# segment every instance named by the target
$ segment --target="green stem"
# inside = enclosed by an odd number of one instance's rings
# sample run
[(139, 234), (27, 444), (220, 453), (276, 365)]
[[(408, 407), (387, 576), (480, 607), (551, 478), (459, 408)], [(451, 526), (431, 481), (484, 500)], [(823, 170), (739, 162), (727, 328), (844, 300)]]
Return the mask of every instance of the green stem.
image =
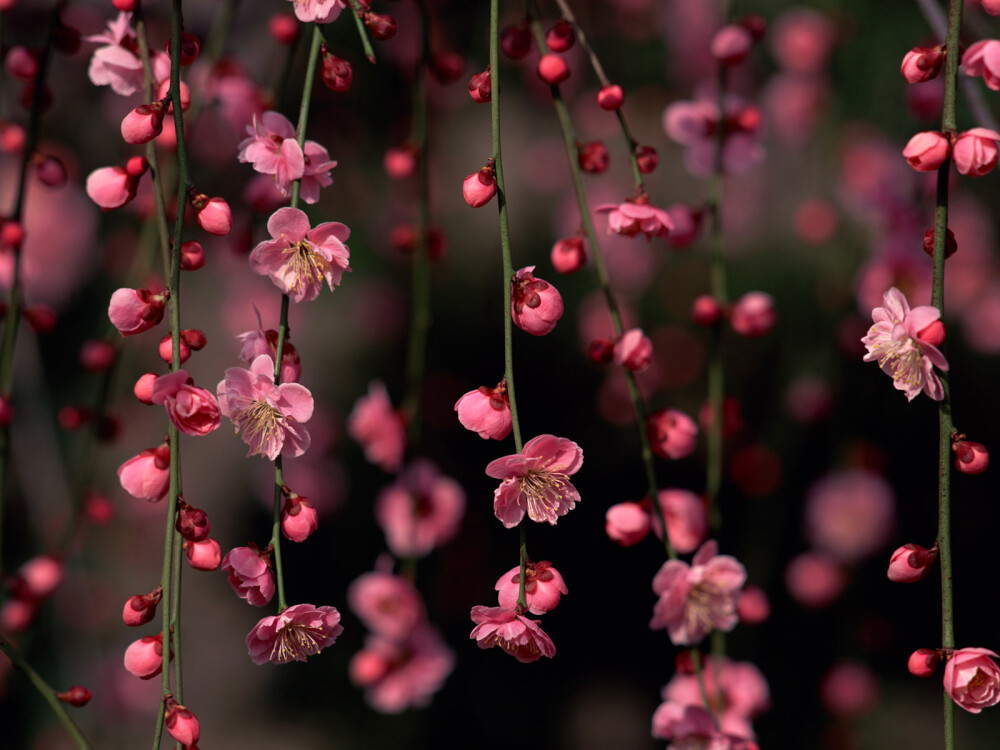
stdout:
[(362, 45), (364, 53), (370, 64), (376, 64), (377, 60), (368, 35), (367, 30), (361, 16), (362, 10), (355, 0), (348, 0), (351, 8), (355, 23)]
[[(950, 529), (950, 496), (951, 444), (954, 428), (952, 420), (949, 377), (945, 372), (939, 372), (944, 397), (938, 404), (939, 421), (938, 510), (938, 526), (937, 543), (941, 577), (942, 648), (955, 648), (953, 609), (951, 540)], [(932, 304), (943, 314), (943, 298), (946, 242), (948, 222), (948, 182), (951, 163), (949, 158), (939, 169), (938, 173), (935, 210), (932, 291)], [(941, 131), (952, 134), (956, 129), (956, 94), (959, 58), (959, 43), (963, 6), (962, 0), (950, 0), (949, 9), (944, 78), (945, 88)], [(946, 690), (943, 696), (945, 750), (954, 750), (954, 704)]]
[(76, 743), (81, 750), (90, 750), (91, 746), (79, 728), (68, 714), (64, 705), (57, 697), (57, 692), (50, 686), (44, 680), (12, 645), (0, 635), (0, 649), (11, 661), (15, 667), (23, 672), (41, 695), (51, 707), (57, 718)]
[(701, 697), (705, 708), (717, 723), (717, 719), (715, 716), (712, 705), (709, 698), (704, 680), (704, 672), (702, 663), (701, 654), (697, 647), (692, 647), (689, 652), (691, 657)]
[[(568, 110), (558, 85), (552, 85), (550, 89), (562, 132), (578, 208), (594, 261), (595, 274), (606, 301), (615, 337), (620, 338), (624, 332), (620, 310), (610, 285), (598, 236), (594, 228), (584, 187), (581, 169), (576, 154), (576, 136)], [(654, 459), (645, 427), (647, 419), (647, 409), (633, 373), (626, 368), (622, 367), (635, 413), (647, 486), (647, 493), (656, 512), (662, 529), (666, 529), (665, 518), (659, 501)], [(535, 40), (541, 54), (547, 53), (548, 49), (534, 0), (528, 0), (526, 7)], [(677, 555), (665, 532), (662, 539), (669, 559), (676, 559)]]

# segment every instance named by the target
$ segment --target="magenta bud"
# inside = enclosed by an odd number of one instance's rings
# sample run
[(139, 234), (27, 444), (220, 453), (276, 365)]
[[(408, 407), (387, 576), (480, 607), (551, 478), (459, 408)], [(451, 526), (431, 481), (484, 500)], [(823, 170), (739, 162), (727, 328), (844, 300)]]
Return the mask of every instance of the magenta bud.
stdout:
[(148, 594), (131, 596), (126, 602), (123, 609), (123, 621), (126, 626), (139, 626), (150, 622), (155, 616), (157, 606), (162, 598), (162, 587), (158, 587)]
[(936, 347), (940, 346), (944, 342), (946, 335), (945, 325), (939, 320), (935, 320), (918, 332), (917, 337), (920, 341)]
[(132, 110), (123, 120), (121, 124), (121, 133), (123, 138), (127, 143), (135, 145), (147, 143), (160, 134), (163, 128), (164, 106), (159, 101), (152, 104), (143, 104)]
[(46, 186), (55, 189), (60, 189), (65, 186), (67, 179), (67, 174), (66, 169), (62, 161), (56, 157), (52, 156), (43, 156), (39, 154), (33, 161), (35, 168), (35, 172), (36, 176), (41, 183)]
[(606, 339), (596, 339), (590, 342), (588, 350), (588, 356), (593, 363), (600, 365), (605, 365), (612, 361), (614, 354), (614, 342)]
[(463, 196), (468, 205), (472, 207), (481, 207), (490, 201), (496, 193), (497, 187), (492, 165), (488, 165), (478, 172), (468, 175), (465, 179), (463, 185)]
[(298, 37), (300, 24), (295, 17), (286, 13), (275, 13), (268, 19), (268, 30), (272, 38), (280, 44), (288, 46), (292, 45)]
[(722, 308), (712, 295), (701, 295), (695, 299), (692, 305), (691, 314), (692, 320), (696, 325), (704, 327), (710, 327), (719, 321), (722, 315)]
[(194, 351), (199, 351), (207, 345), (207, 338), (201, 330), (195, 329), (182, 329), (181, 336), (184, 342)]
[(135, 178), (141, 177), (149, 168), (148, 161), (143, 157), (137, 156), (131, 158), (126, 162), (125, 169), (126, 174), (130, 177)]
[(594, 141), (583, 144), (578, 144), (578, 162), (583, 171), (593, 174), (598, 174), (604, 172), (609, 167), (610, 157), (607, 148), (602, 141)]
[(385, 14), (378, 14), (371, 12), (367, 12), (363, 15), (362, 19), (374, 38), (378, 40), (383, 41), (390, 39), (396, 34), (396, 23), (392, 16)]
[(196, 241), (189, 241), (183, 243), (181, 247), (180, 269), (186, 271), (194, 271), (203, 267), (205, 263), (205, 253), (201, 244)]
[(550, 256), (551, 262), (556, 271), (562, 274), (568, 274), (576, 272), (585, 265), (587, 258), (582, 239), (579, 235), (557, 240), (554, 244)]
[(658, 163), (658, 156), (656, 150), (652, 146), (644, 145), (640, 145), (635, 148), (634, 153), (639, 170), (643, 174), (648, 174), (654, 171)]
[(181, 501), (177, 513), (175, 528), (182, 537), (191, 542), (201, 542), (207, 539), (211, 529), (211, 525), (208, 516), (203, 510), (195, 508)]
[(486, 70), (475, 74), (471, 77), (468, 86), (468, 90), (471, 98), (478, 103), (487, 103), (491, 101), (491, 73), (488, 65)]
[(513, 60), (517, 60), (521, 59), (527, 55), (531, 48), (532, 42), (530, 31), (526, 22), (523, 21), (516, 25), (509, 26), (503, 29), (500, 36), (500, 44), (501, 48), (506, 55)]
[[(172, 356), (173, 348), (171, 335), (168, 334), (161, 339), (158, 349), (158, 354), (163, 361), (168, 364), (172, 364)], [(189, 345), (181, 338), (179, 345), (179, 358), (181, 365), (189, 359), (191, 352)]]
[(227, 202), (222, 197), (211, 197), (201, 194), (194, 194), (192, 198), (192, 204), (196, 212), (196, 221), (204, 231), (217, 236), (226, 236), (230, 231), (233, 223), (231, 210)]
[(539, 60), (537, 67), (537, 74), (542, 80), (551, 86), (555, 86), (567, 80), (570, 74), (569, 68), (565, 61), (558, 55), (553, 53), (549, 53), (542, 56)]
[(321, 77), (325, 85), (333, 91), (344, 92), (350, 89), (353, 79), (353, 70), (350, 63), (330, 53), (324, 44), (321, 49), (322, 59)]
[(563, 52), (571, 48), (575, 41), (574, 31), (571, 23), (564, 19), (560, 19), (555, 25), (546, 32), (545, 38), (546, 44), (552, 52)]
[(981, 443), (960, 439), (952, 443), (952, 449), (956, 456), (954, 464), (956, 469), (965, 474), (974, 475), (983, 473), (989, 465), (989, 455), (987, 449)]
[[(946, 229), (945, 252), (945, 259), (951, 257), (957, 250), (957, 241), (954, 234), (951, 229)], [(923, 249), (926, 254), (933, 258), (935, 233), (933, 227), (925, 232), (923, 243)]]
[(914, 651), (910, 656), (908, 660), (908, 671), (914, 676), (923, 678), (932, 676), (936, 669), (940, 661), (941, 655), (940, 651), (926, 648), (921, 648)]
[(66, 691), (56, 693), (56, 696), (59, 701), (78, 707), (84, 706), (91, 700), (91, 692), (83, 686), (75, 685)]
[(134, 394), (139, 401), (148, 405), (153, 405), (152, 396), (153, 388), (157, 375), (153, 373), (144, 373), (136, 382), (133, 390)]
[(894, 551), (891, 557), (887, 575), (890, 580), (901, 583), (910, 583), (918, 581), (926, 577), (930, 572), (937, 555), (936, 549), (928, 549), (912, 543), (907, 543)]
[(609, 111), (614, 111), (619, 109), (623, 105), (624, 99), (624, 94), (621, 86), (608, 84), (601, 89), (597, 96), (598, 105), (603, 109)]

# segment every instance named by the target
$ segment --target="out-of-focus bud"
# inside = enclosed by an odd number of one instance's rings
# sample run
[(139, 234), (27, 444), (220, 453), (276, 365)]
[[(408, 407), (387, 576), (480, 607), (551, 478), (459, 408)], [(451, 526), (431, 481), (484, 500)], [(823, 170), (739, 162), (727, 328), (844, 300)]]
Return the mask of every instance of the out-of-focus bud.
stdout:
[(551, 86), (555, 86), (567, 80), (570, 74), (570, 70), (567, 64), (559, 55), (552, 53), (547, 53), (540, 58), (537, 67), (537, 74), (542, 80)]
[(575, 41), (574, 30), (572, 24), (568, 21), (564, 19), (560, 19), (555, 25), (546, 32), (545, 38), (546, 44), (552, 52), (563, 52), (571, 48)]

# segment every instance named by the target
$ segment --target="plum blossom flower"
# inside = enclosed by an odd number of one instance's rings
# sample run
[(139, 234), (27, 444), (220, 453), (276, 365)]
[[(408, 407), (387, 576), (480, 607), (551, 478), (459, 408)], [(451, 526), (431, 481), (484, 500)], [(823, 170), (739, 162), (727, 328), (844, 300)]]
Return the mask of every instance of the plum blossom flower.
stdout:
[(976, 127), (959, 134), (955, 140), (952, 149), (952, 155), (957, 171), (961, 174), (973, 177), (983, 176), (993, 170), (998, 161), (998, 141), (1000, 141), (1000, 133), (986, 128)]
[(503, 480), (495, 492), (494, 508), (496, 517), (508, 528), (516, 526), (523, 518), (526, 512), (531, 520), (538, 522), (544, 521), (554, 525), (558, 518), (573, 509), (581, 496), (567, 477), (578, 472), (583, 460), (583, 451), (576, 443), (568, 439), (546, 434), (534, 438), (525, 444), (520, 454), (511, 455), (494, 460), (486, 468), (486, 475)]
[(454, 408), (458, 414), (458, 418), (463, 427), (477, 433), (481, 438), (501, 440), (512, 431), (512, 420), (505, 378), (494, 389), (484, 386), (463, 395), (456, 403)]
[(597, 212), (608, 214), (608, 234), (616, 233), (626, 236), (635, 236), (641, 233), (649, 240), (653, 237), (665, 238), (674, 226), (673, 221), (667, 212), (649, 203), (645, 195), (633, 200), (628, 198), (620, 204), (606, 204), (596, 207)]
[(951, 696), (955, 703), (970, 713), (980, 713), (983, 709), (997, 704), (1000, 700), (1000, 670), (993, 658), (998, 656), (995, 652), (982, 648), (964, 648), (955, 650), (946, 664), (944, 672), (943, 682), (946, 692)]
[(219, 404), (223, 414), (231, 419), (237, 432), (250, 447), (247, 455), (262, 455), (273, 461), (279, 454), (298, 457), (308, 449), (311, 440), (308, 431), (301, 425), (312, 417), (314, 403), (310, 390), (297, 383), (275, 384), (273, 359), (268, 355), (264, 354), (255, 358), (249, 370), (242, 368), (228, 368), (218, 387)]
[(275, 581), (268, 552), (261, 553), (254, 544), (246, 547), (238, 547), (229, 551), (222, 560), (222, 569), (229, 573), (228, 580), (235, 593), (253, 606), (263, 606), (270, 602), (275, 592)]
[(965, 74), (973, 77), (982, 76), (987, 87), (995, 91), (1000, 91), (1000, 41), (993, 39), (986, 39), (974, 43), (968, 47), (961, 59), (962, 70)]
[(272, 239), (260, 243), (250, 254), (250, 267), (256, 274), (269, 276), (274, 284), (295, 302), (310, 301), (317, 297), (325, 280), (331, 290), (340, 283), (344, 271), (349, 270), (349, 249), (345, 243), (351, 234), (349, 228), (340, 222), (325, 222), (312, 229), (305, 213), (299, 209), (284, 207), (277, 210), (268, 220), (268, 229)]
[(813, 483), (807, 492), (804, 515), (806, 537), (816, 547), (844, 563), (856, 563), (881, 550), (891, 537), (895, 524), (895, 500), (891, 486), (882, 476), (869, 470), (857, 468), (833, 473)]
[(345, 0), (291, 0), (294, 7), (294, 12), (298, 20), (304, 23), (314, 22), (319, 23), (326, 23), (334, 21), (346, 6)]
[[(555, 608), (564, 594), (568, 594), (568, 590), (560, 573), (547, 560), (536, 563), (527, 561), (525, 572), (525, 598), (528, 611), (534, 614), (541, 615)], [(520, 585), (520, 566), (516, 566), (500, 577), (495, 586), (500, 606), (512, 610), (516, 608)]]
[(369, 385), (368, 394), (360, 398), (356, 403), (348, 419), (348, 431), (352, 438), (364, 448), (366, 459), (388, 472), (398, 471), (402, 463), (406, 441), (404, 424), (398, 413), (393, 409), (384, 385), (380, 382), (374, 382)]
[(551, 658), (555, 655), (556, 650), (552, 641), (539, 625), (540, 621), (532, 620), (517, 614), (513, 610), (500, 607), (475, 606), (471, 610), (471, 618), (476, 625), (469, 637), (476, 639), (479, 647), (483, 649), (499, 646), (522, 663), (530, 663), (544, 656)]
[[(259, 328), (255, 331), (248, 331), (238, 334), (236, 338), (241, 342), (240, 359), (250, 365), (257, 356), (268, 353), (273, 359), (277, 353), (277, 344), (278, 332), (273, 329), (264, 330), (259, 310), (254, 305), (254, 310)], [(286, 336), (283, 349), (280, 381), (286, 383), (299, 381), (301, 374), (301, 368), (300, 359), (297, 351)]]
[[(115, 93), (124, 96), (129, 96), (142, 89), (143, 79), (142, 63), (138, 55), (138, 46), (136, 34), (131, 27), (132, 13), (120, 12), (115, 20), (109, 22), (106, 31), (102, 33), (83, 37), (83, 41), (104, 43), (94, 51), (88, 70), (88, 74), (92, 83), (97, 86), (109, 85)], [(151, 60), (155, 81), (161, 81), (169, 77), (170, 67), (169, 57), (161, 51), (151, 51)]]
[(295, 128), (287, 118), (276, 112), (268, 111), (263, 113), (259, 120), (255, 114), (251, 123), (247, 128), (248, 137), (239, 143), (238, 161), (242, 163), (250, 163), (257, 172), (273, 176), (278, 190), (285, 196), (289, 195), (292, 182), (303, 177), (305, 166), (303, 151), (296, 140)]
[(366, 627), (380, 635), (395, 640), (403, 640), (425, 620), (426, 614), (421, 597), (412, 583), (405, 579), (387, 572), (373, 571), (362, 575), (350, 584), (347, 594), (350, 607)]
[(729, 632), (737, 623), (736, 601), (747, 576), (743, 565), (729, 555), (718, 555), (718, 544), (711, 540), (702, 545), (690, 564), (677, 560), (667, 560), (653, 579), (653, 591), (661, 597), (654, 607), (654, 615), (650, 622), (650, 629), (666, 628), (674, 645), (690, 645), (700, 642), (713, 628)]
[(287, 608), (277, 615), (266, 617), (259, 621), (247, 636), (246, 641), (251, 659), (259, 665), (270, 661), (279, 665), (293, 661), (305, 661), (308, 656), (314, 655), (333, 643), (343, 631), (340, 614), (334, 607), (328, 606), (315, 607), (310, 604), (297, 604)]
[(182, 433), (195, 436), (208, 434), (218, 428), (221, 422), (220, 409), (215, 397), (206, 389), (195, 386), (185, 370), (178, 371), (158, 377), (153, 384), (152, 400), (153, 404), (163, 404), (170, 419)]
[(872, 310), (873, 324), (868, 333), (862, 340), (868, 350), (863, 361), (878, 361), (880, 368), (893, 378), (895, 388), (904, 392), (910, 402), (922, 391), (934, 400), (941, 401), (944, 396), (942, 385), (933, 370), (934, 366), (944, 371), (948, 371), (948, 364), (943, 355), (933, 344), (919, 336), (940, 319), (940, 311), (930, 306), (921, 306), (911, 309), (904, 294), (893, 286), (883, 296), (883, 305)]
[(458, 532), (465, 509), (465, 494), (458, 482), (442, 474), (432, 462), (421, 458), (409, 465), (396, 482), (382, 490), (376, 501), (375, 512), (376, 520), (385, 533), (387, 546), (395, 554), (401, 557), (422, 557), (454, 538)]
[(731, 738), (724, 735), (717, 729), (715, 719), (703, 706), (666, 702), (661, 705), (654, 714), (652, 721), (652, 734), (655, 738), (673, 740), (666, 750), (734, 750), (738, 747), (742, 749), (744, 745), (734, 745)]
[(759, 108), (747, 104), (735, 97), (727, 97), (724, 117), (720, 121), (718, 104), (707, 96), (694, 101), (679, 101), (667, 106), (663, 116), (663, 127), (669, 138), (686, 147), (684, 158), (687, 170), (697, 177), (709, 177), (713, 170), (717, 145), (717, 134), (720, 127), (724, 130), (722, 158), (723, 170), (727, 173), (738, 173), (747, 171), (757, 165), (764, 157), (764, 151), (761, 145), (762, 117)]
[(327, 149), (316, 142), (311, 140), (304, 143), (304, 170), (300, 185), (300, 197), (306, 204), (315, 204), (319, 199), (320, 188), (330, 186), (334, 180), (328, 172), (336, 167), (338, 162), (330, 159)]
[(435, 629), (423, 623), (403, 640), (394, 640), (378, 634), (368, 635), (364, 649), (356, 654), (351, 661), (349, 669), (351, 680), (357, 687), (365, 689), (365, 699), (375, 709), (384, 713), (397, 713), (411, 707), (425, 707), (454, 668), (455, 655), (444, 643)]

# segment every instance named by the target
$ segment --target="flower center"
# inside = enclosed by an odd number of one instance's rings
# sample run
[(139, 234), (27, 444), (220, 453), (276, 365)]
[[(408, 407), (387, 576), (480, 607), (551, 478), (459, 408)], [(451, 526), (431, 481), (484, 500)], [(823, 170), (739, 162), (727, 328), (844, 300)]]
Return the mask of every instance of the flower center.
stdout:
[(922, 352), (917, 344), (911, 339), (907, 338), (904, 343), (887, 345), (879, 361), (879, 366), (895, 380), (901, 381), (908, 386), (918, 388), (922, 386), (923, 380), (923, 359)]
[(288, 623), (279, 633), (272, 652), (271, 660), (277, 663), (286, 663), (292, 660), (303, 660), (307, 657), (319, 653), (321, 649), (317, 637), (319, 633), (317, 629), (294, 623)]
[(529, 517), (535, 520), (548, 518), (555, 514), (558, 508), (563, 489), (569, 482), (566, 474), (536, 469), (529, 469), (521, 479), (521, 490), (526, 497)]
[(282, 424), (284, 418), (278, 410), (265, 401), (256, 400), (234, 414), (234, 422), (237, 432), (241, 432), (245, 441), (252, 446), (263, 446), (281, 438), (283, 433)]
[(321, 255), (315, 252), (311, 243), (305, 238), (286, 247), (283, 252), (292, 255), (285, 264), (294, 281), (292, 288), (298, 293), (317, 283), (322, 284), (326, 274), (331, 268), (330, 263)]
[(684, 614), (689, 633), (707, 633), (715, 629), (716, 623), (712, 612), (718, 605), (719, 599), (723, 594), (722, 589), (716, 585), (703, 580), (689, 591)]

